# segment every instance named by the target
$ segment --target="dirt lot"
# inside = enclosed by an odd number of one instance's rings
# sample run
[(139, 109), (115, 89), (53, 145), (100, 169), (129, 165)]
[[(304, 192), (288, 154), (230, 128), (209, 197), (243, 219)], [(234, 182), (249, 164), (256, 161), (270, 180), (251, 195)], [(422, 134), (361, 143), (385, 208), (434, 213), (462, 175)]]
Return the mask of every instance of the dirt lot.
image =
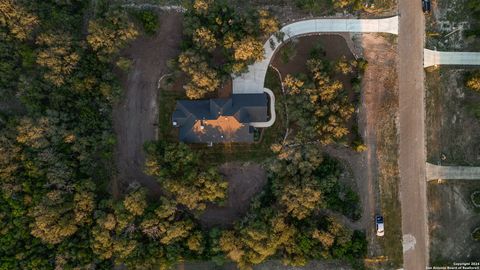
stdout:
[(257, 164), (235, 162), (223, 164), (219, 169), (221, 174), (223, 174), (228, 181), (228, 198), (223, 206), (211, 205), (204, 211), (200, 217), (200, 221), (203, 226), (208, 227), (218, 226), (227, 227), (231, 225), (236, 221), (245, 215), (249, 207), (251, 199), (260, 191), (266, 183), (266, 170)]
[(471, 233), (473, 229), (480, 225), (480, 209), (474, 207), (470, 199), (470, 194), (475, 190), (480, 190), (480, 181), (471, 182), (473, 181), (450, 180), (439, 184), (435, 182), (431, 182), (428, 186), (429, 212), (429, 221), (431, 260), (431, 266), (435, 266), (446, 265), (451, 266), (453, 262), (476, 262), (480, 261), (480, 244), (471, 238)]
[(123, 53), (124, 57), (131, 59), (133, 64), (128, 76), (123, 76), (121, 81), (124, 92), (122, 99), (114, 108), (114, 126), (118, 141), (115, 158), (118, 172), (118, 178), (112, 182), (112, 193), (117, 196), (125, 186), (137, 182), (147, 187), (153, 195), (157, 194), (161, 191), (154, 178), (148, 176), (143, 173), (144, 156), (143, 147), (144, 142), (156, 139), (158, 112), (157, 98), (158, 94), (157, 84), (160, 77), (167, 72), (167, 61), (177, 56), (181, 40), (182, 24), (182, 14), (173, 13), (159, 13), (159, 22), (160, 26), (156, 34), (152, 37), (140, 37)]
[(463, 86), (464, 75), (464, 70), (443, 67), (439, 69), (432, 71), (426, 73), (426, 111), (427, 115), (426, 119), (427, 123), (426, 127), (427, 139), (427, 160), (432, 163), (446, 165), (459, 165), (480, 166), (480, 120), (475, 117), (472, 111), (480, 102), (480, 94), (474, 92), (468, 89)]
[[(311, 50), (317, 47), (322, 48), (325, 53), (324, 58), (331, 61), (337, 60), (344, 55), (349, 60), (355, 59), (346, 41), (351, 40), (349, 34), (323, 34), (321, 35), (312, 35), (294, 38), (287, 42), (279, 48), (273, 58), (271, 64), (279, 70), (283, 77), (288, 74), (294, 75), (300, 73), (307, 73), (306, 60), (310, 59)], [(282, 56), (285, 49), (285, 47), (291, 46), (292, 43), (295, 51), (292, 56), (288, 61), (284, 61)]]

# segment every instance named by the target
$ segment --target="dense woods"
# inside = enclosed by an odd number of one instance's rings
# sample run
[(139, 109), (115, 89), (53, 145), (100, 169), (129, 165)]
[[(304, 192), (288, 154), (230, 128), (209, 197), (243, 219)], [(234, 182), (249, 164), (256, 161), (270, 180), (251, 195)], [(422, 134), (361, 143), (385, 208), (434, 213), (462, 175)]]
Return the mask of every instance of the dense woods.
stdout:
[[(215, 228), (207, 230), (200, 226), (196, 217), (211, 203), (220, 203), (226, 199), (227, 181), (217, 168), (204, 163), (203, 155), (184, 144), (159, 142), (146, 144), (147, 159), (144, 171), (157, 178), (165, 194), (156, 198), (149, 198), (144, 187), (130, 187), (120, 199), (116, 200), (107, 192), (107, 186), (115, 170), (112, 157), (115, 143), (111, 120), (112, 105), (118, 100), (121, 90), (112, 69), (116, 65), (128, 70), (128, 59), (119, 58), (119, 51), (141, 33), (131, 19), (138, 20), (147, 34), (152, 34), (158, 21), (152, 13), (132, 14), (105, 1), (97, 1), (94, 13), (87, 1), (21, 1), (5, 0), (0, 3), (0, 101), (17, 107), (0, 112), (0, 269), (112, 269), (114, 265), (124, 264), (129, 269), (165, 269), (180, 260), (211, 260), (222, 263), (229, 259), (246, 269), (267, 259), (281, 258), (286, 264), (301, 265), (311, 259), (345, 258), (354, 262), (366, 253), (366, 242), (362, 233), (352, 231), (324, 212), (327, 208), (355, 219), (359, 218), (355, 193), (339, 182), (341, 167), (337, 162), (323, 155), (313, 148), (273, 146), (278, 157), (266, 161), (269, 172), (269, 183), (266, 190), (256, 198), (245, 218), (230, 229)], [(192, 79), (185, 87), (189, 97), (198, 98), (216, 89), (227, 74), (243, 72), (248, 64), (261, 59), (263, 50), (261, 38), (278, 30), (278, 24), (265, 10), (238, 13), (224, 2), (198, 0), (191, 3), (185, 16), (186, 22), (184, 50), (179, 59), (179, 66)], [(221, 55), (222, 62), (215, 62), (216, 55)]]

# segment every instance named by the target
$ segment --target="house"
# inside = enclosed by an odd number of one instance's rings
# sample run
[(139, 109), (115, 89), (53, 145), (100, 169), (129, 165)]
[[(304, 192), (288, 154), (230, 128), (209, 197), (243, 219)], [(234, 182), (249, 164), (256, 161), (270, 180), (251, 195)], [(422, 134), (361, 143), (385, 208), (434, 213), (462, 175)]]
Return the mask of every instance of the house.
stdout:
[(194, 100), (178, 100), (172, 118), (172, 122), (173, 126), (179, 128), (179, 140), (184, 142), (193, 143), (214, 143), (237, 142), (254, 142), (254, 128), (249, 124), (253, 122), (263, 122), (267, 121), (268, 115), (268, 100), (266, 94), (263, 93), (259, 94), (233, 94), (230, 98), (226, 99)]

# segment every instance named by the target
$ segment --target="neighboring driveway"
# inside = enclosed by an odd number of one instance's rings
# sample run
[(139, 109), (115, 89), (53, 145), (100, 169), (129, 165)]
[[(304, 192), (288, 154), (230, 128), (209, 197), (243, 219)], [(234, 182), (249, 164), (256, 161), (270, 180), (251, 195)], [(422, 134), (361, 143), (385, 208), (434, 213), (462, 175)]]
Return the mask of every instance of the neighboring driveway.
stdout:
[(437, 51), (433, 51), (428, 49), (424, 49), (424, 67), (439, 65), (480, 65), (480, 52), (453, 52)]
[(441, 166), (427, 163), (426, 170), (427, 180), (445, 179), (454, 180), (480, 180), (480, 167), (456, 166)]
[[(317, 33), (330, 32), (381, 32), (385, 33), (398, 34), (398, 16), (382, 19), (315, 19), (300, 21), (286, 25), (280, 31), (286, 34), (284, 40), (298, 36)], [(269, 39), (264, 45), (265, 55), (264, 59), (249, 66), (248, 71), (240, 76), (233, 79), (233, 94), (252, 93), (259, 93), (263, 92), (266, 73), (270, 62), (275, 52), (280, 46), (283, 43), (273, 35)]]
[(425, 127), (424, 86), (423, 53), (425, 27), (424, 16), (421, 10), (421, 0), (403, 0), (398, 2), (400, 15), (399, 20), (399, 34), (398, 38), (399, 60), (398, 70), (399, 90), (399, 149), (400, 197), (402, 215), (403, 249), (404, 269), (410, 270), (425, 269), (429, 261), (428, 242), (428, 229), (426, 185), (426, 167)]

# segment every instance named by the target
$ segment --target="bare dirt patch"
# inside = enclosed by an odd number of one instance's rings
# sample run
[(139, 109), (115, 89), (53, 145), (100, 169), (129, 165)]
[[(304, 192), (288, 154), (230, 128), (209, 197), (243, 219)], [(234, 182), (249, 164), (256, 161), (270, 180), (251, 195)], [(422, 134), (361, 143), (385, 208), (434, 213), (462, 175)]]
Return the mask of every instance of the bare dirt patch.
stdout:
[[(344, 55), (348, 61), (354, 59), (354, 55), (352, 53), (350, 44), (346, 43), (351, 39), (349, 34), (324, 34), (320, 35), (312, 35), (294, 38), (284, 44), (278, 49), (271, 62), (271, 64), (277, 68), (284, 78), (288, 74), (294, 75), (302, 73), (306, 74), (308, 70), (306, 66), (306, 60), (310, 59), (312, 50), (316, 48), (320, 48), (325, 52), (323, 58), (330, 61), (334, 61), (338, 60)], [(294, 51), (293, 56), (285, 62), (282, 55), (287, 47), (293, 45)]]
[(219, 226), (224, 227), (233, 225), (233, 223), (245, 215), (249, 208), (251, 200), (257, 193), (261, 191), (267, 180), (265, 169), (257, 164), (232, 162), (234, 163), (226, 163), (219, 167), (220, 173), (224, 175), (228, 182), (228, 197), (224, 205), (220, 206), (213, 204), (208, 206), (208, 208), (204, 211), (200, 217), (200, 221), (203, 226), (207, 227)]
[(473, 241), (471, 234), (474, 228), (480, 226), (480, 217), (478, 208), (475, 208), (469, 197), (473, 191), (480, 189), (480, 181), (470, 180), (448, 180), (440, 184), (431, 181), (428, 185), (428, 198), (429, 222), (431, 262), (431, 266), (435, 266), (446, 265), (451, 266), (453, 262), (471, 262), (480, 260), (480, 251), (478, 242)]
[(442, 165), (457, 165), (480, 166), (480, 122), (471, 111), (480, 104), (480, 94), (470, 90), (464, 87), (464, 74), (465, 70), (443, 67), (426, 73), (426, 119), (427, 123), (426, 127), (427, 139), (427, 159), (430, 163)]
[(178, 56), (182, 33), (182, 15), (178, 13), (159, 12), (159, 22), (160, 26), (156, 34), (152, 37), (143, 36), (134, 41), (129, 48), (124, 51), (123, 56), (132, 60), (133, 64), (131, 69), (128, 73), (121, 76), (121, 82), (124, 92), (120, 102), (115, 105), (113, 113), (114, 128), (117, 136), (117, 145), (115, 154), (118, 176), (112, 183), (112, 193), (117, 196), (124, 186), (137, 182), (148, 188), (153, 196), (159, 194), (160, 188), (155, 179), (144, 174), (143, 170), (145, 158), (142, 145), (147, 141), (156, 139), (158, 112), (157, 100), (158, 92), (157, 84), (160, 77), (167, 72), (167, 61)]

